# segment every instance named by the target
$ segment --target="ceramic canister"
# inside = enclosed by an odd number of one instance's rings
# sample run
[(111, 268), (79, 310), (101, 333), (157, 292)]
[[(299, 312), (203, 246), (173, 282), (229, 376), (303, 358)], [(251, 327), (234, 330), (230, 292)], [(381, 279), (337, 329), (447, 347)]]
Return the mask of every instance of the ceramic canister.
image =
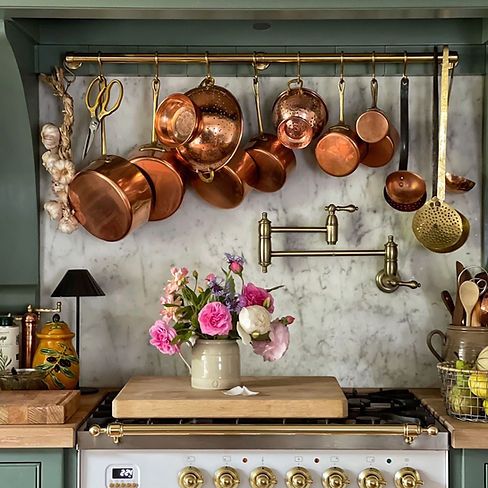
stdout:
[(16, 325), (12, 316), (0, 316), (0, 370), (9, 370), (12, 368), (19, 368), (19, 357), (20, 349), (19, 345), (20, 335), (20, 329), (18, 325)]

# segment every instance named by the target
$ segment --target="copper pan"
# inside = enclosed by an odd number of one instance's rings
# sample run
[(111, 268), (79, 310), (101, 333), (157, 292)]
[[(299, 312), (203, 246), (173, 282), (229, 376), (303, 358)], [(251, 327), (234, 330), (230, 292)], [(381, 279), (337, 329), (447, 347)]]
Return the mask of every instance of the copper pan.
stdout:
[(68, 198), (74, 210), (76, 218), (85, 229), (94, 236), (106, 241), (117, 241), (121, 239), (144, 223), (148, 221), (151, 209), (152, 193), (150, 185), (143, 173), (126, 159), (119, 156), (106, 154), (106, 139), (104, 119), (107, 112), (102, 108), (97, 116), (102, 126), (102, 156), (90, 164), (87, 169), (78, 173), (69, 185)]
[(399, 211), (408, 212), (415, 211), (422, 207), (426, 200), (426, 187), (425, 180), (419, 175), (407, 170), (408, 165), (409, 143), (409, 128), (408, 105), (409, 83), (408, 78), (404, 75), (401, 80), (401, 145), (399, 166), (399, 170), (392, 173), (387, 177), (384, 190), (384, 195), (385, 199), (390, 206)]
[(303, 87), (303, 82), (298, 72), (298, 76), (288, 82), (288, 90), (281, 93), (273, 105), (272, 114), (272, 121), (277, 131), (277, 136), (280, 142), (285, 146), (291, 149), (302, 149), (308, 146), (312, 140), (319, 136), (326, 124), (328, 119), (328, 113), (327, 108), (323, 100), (318, 94), (311, 90)]
[(173, 151), (167, 151), (158, 145), (156, 136), (155, 125), (155, 113), (158, 103), (160, 83), (158, 75), (156, 75), (152, 82), (153, 100), (153, 117), (151, 135), (151, 144), (135, 149), (130, 156), (130, 161), (138, 167), (145, 175), (151, 186), (153, 198), (149, 220), (154, 221), (162, 220), (172, 215), (180, 206), (185, 192), (184, 173), (184, 169)]
[(388, 133), (385, 138), (384, 138), (378, 142), (368, 144), (368, 150), (366, 156), (361, 160), (361, 164), (373, 168), (381, 167), (387, 165), (393, 158), (400, 141), (399, 142), (400, 137), (395, 127), (390, 124)]
[(246, 150), (247, 154), (253, 159), (257, 169), (257, 177), (250, 184), (259, 191), (268, 192), (272, 192), (280, 190), (286, 182), (287, 176), (296, 166), (296, 159), (293, 151), (282, 144), (278, 138), (274, 135), (264, 133), (260, 104), (259, 83), (258, 71), (256, 62), (253, 62), (254, 70), (253, 87), (257, 119), (259, 134), (252, 140)]
[(212, 205), (224, 209), (229, 209), (237, 207), (245, 198), (252, 189), (250, 185), (255, 185), (257, 177), (257, 171), (255, 162), (247, 152), (243, 150), (237, 153), (227, 165), (216, 171), (212, 182), (208, 183), (203, 181), (196, 175), (191, 176), (191, 185), (202, 198)]
[(344, 121), (344, 103), (345, 81), (341, 73), (341, 78), (339, 82), (340, 108), (340, 115), (338, 124), (330, 128), (326, 134), (320, 139), (315, 148), (315, 154), (317, 162), (322, 170), (331, 175), (341, 177), (346, 176), (355, 171), (361, 161), (367, 155), (367, 146), (358, 136), (353, 129), (346, 125)]

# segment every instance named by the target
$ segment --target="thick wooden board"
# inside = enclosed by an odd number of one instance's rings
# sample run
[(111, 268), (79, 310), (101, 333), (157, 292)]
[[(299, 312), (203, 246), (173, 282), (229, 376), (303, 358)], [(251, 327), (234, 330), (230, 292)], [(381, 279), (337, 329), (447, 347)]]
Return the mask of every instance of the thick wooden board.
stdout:
[(347, 417), (347, 401), (336, 379), (332, 377), (243, 377), (240, 384), (260, 393), (255, 396), (227, 396), (221, 391), (192, 389), (190, 383), (190, 379), (186, 377), (133, 377), (125, 386), (113, 401), (113, 416), (120, 419), (127, 418), (166, 418), (170, 417), (193, 418), (341, 418)]
[(77, 411), (80, 401), (80, 391), (65, 391), (23, 390), (21, 391), (4, 391), (0, 392), (0, 424), (63, 424)]
[(439, 389), (412, 389), (412, 391), (433, 414), (447, 429), (450, 433), (451, 447), (455, 448), (472, 449), (488, 449), (488, 424), (475, 422), (461, 421), (448, 415)]

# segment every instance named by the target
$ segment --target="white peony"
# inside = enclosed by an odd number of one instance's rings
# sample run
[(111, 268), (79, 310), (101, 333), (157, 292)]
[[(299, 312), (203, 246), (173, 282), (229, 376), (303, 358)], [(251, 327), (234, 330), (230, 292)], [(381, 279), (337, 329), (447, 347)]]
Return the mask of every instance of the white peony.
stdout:
[(249, 345), (252, 339), (252, 334), (255, 333), (262, 335), (269, 333), (271, 329), (271, 315), (267, 309), (259, 305), (252, 305), (242, 309), (239, 314), (239, 321), (237, 325), (237, 330), (244, 344)]

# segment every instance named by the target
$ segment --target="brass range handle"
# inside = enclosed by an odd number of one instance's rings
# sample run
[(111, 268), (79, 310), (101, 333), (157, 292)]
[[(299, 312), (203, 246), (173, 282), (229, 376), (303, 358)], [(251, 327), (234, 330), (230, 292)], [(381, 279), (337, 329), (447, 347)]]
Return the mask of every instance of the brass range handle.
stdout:
[(351, 483), (345, 472), (342, 468), (338, 467), (331, 467), (326, 470), (323, 474), (322, 479), (322, 484), (324, 488), (344, 488)]
[(277, 478), (273, 471), (267, 467), (263, 466), (253, 470), (250, 475), (250, 480), (249, 480), (251, 488), (274, 488), (277, 483)]
[(367, 468), (360, 473), (358, 477), (358, 484), (360, 488), (383, 488), (387, 484), (382, 474), (378, 469), (374, 468)]
[(424, 484), (419, 472), (415, 469), (410, 467), (405, 467), (396, 472), (394, 480), (396, 488), (418, 488)]
[(221, 467), (215, 472), (214, 477), (214, 484), (216, 488), (237, 488), (240, 482), (239, 474), (235, 468), (231, 467)]
[(200, 488), (203, 486), (204, 480), (203, 476), (201, 472), (198, 468), (192, 466), (188, 466), (183, 468), (178, 475), (178, 486), (181, 488)]
[(286, 475), (286, 482), (287, 488), (311, 488), (313, 481), (309, 472), (308, 469), (298, 466), (289, 470)]

